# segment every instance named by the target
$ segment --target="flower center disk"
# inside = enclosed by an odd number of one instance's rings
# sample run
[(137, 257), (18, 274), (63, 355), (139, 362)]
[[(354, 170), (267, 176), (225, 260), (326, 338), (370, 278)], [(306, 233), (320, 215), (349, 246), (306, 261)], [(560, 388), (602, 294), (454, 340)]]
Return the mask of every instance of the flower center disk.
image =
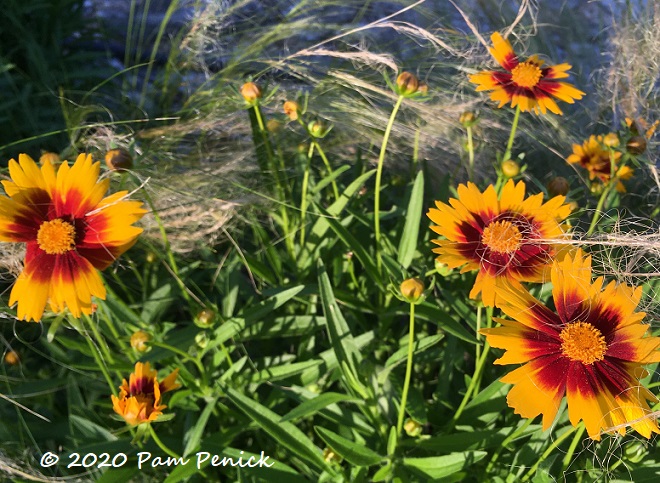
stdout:
[(519, 63), (511, 72), (512, 76), (512, 81), (518, 86), (526, 88), (531, 88), (537, 85), (542, 75), (541, 69), (535, 64), (530, 62)]
[(603, 360), (607, 349), (605, 338), (599, 330), (589, 323), (577, 321), (579, 322), (570, 323), (565, 326), (559, 335), (562, 342), (561, 347), (562, 353), (570, 359), (585, 364), (590, 365), (598, 361)]
[(49, 255), (61, 255), (75, 248), (75, 229), (73, 225), (60, 219), (55, 219), (41, 224), (37, 234), (37, 242), (40, 248)]
[(510, 253), (514, 252), (520, 247), (522, 239), (522, 235), (517, 227), (508, 221), (495, 221), (484, 228), (481, 238), (482, 243), (491, 250), (498, 253)]

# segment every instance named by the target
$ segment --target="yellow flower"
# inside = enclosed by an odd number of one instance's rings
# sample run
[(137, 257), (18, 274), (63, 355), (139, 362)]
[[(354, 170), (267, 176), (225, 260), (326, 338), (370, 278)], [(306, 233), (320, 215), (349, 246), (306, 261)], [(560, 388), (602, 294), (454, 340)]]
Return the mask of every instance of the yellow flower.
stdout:
[[(609, 183), (611, 176), (611, 171), (610, 150), (604, 146), (604, 137), (601, 135), (591, 135), (582, 145), (576, 144), (573, 145), (573, 153), (565, 159), (570, 164), (578, 164), (588, 171), (590, 180), (597, 178), (605, 184)], [(618, 178), (616, 188), (620, 192), (625, 192), (625, 186), (618, 180), (626, 180), (632, 177), (634, 170), (626, 166), (624, 166), (617, 171), (616, 176)], [(617, 165), (622, 155), (621, 152), (613, 151), (612, 154), (615, 166)]]
[(124, 201), (128, 191), (119, 192), (104, 198), (110, 182), (107, 178), (99, 182), (100, 162), (93, 163), (90, 155), (80, 154), (72, 167), (64, 161), (56, 171), (52, 163), (44, 163), (40, 169), (29, 156), (21, 154), (18, 162), (12, 159), (9, 163), (10, 181), (2, 181), (7, 197), (0, 196), (0, 241), (25, 242), (27, 246), (24, 267), (11, 292), (9, 304), (18, 303), (17, 312), (18, 319), (40, 321), (47, 303), (53, 312), (61, 312), (67, 307), (74, 317), (92, 313), (92, 296), (105, 299), (106, 291), (98, 271), (106, 268), (134, 244), (142, 229), (132, 225), (146, 213), (139, 201)]
[(124, 379), (119, 392), (119, 396), (111, 396), (114, 411), (125, 419), (129, 425), (137, 425), (154, 421), (159, 417), (167, 406), (161, 404), (161, 394), (181, 387), (175, 382), (178, 374), (178, 368), (174, 371), (161, 382), (157, 381), (157, 372), (151, 369), (149, 363), (137, 362), (128, 382)]
[(582, 419), (590, 437), (598, 441), (602, 432), (625, 434), (625, 427), (629, 426), (648, 439), (652, 433), (660, 433), (647, 401), (657, 402), (657, 398), (638, 382), (644, 374), (643, 365), (660, 361), (660, 337), (644, 337), (650, 326), (641, 323), (645, 313), (634, 312), (641, 299), (642, 289), (612, 282), (604, 286), (603, 276), (592, 282), (591, 258), (578, 250), (574, 257), (567, 255), (562, 262), (555, 262), (551, 271), (553, 310), (547, 307), (522, 288), (504, 285), (497, 287), (498, 307), (513, 320), (496, 319), (502, 327), (481, 330), (491, 346), (507, 350), (495, 364), (524, 364), (501, 379), (503, 383), (514, 384), (507, 397), (508, 405), (524, 418), (533, 418), (542, 413), (543, 430), (549, 428), (556, 415), (563, 397), (567, 396), (569, 418), (574, 427)]
[(437, 261), (445, 264), (451, 269), (463, 266), (461, 272), (479, 270), (470, 296), (473, 300), (480, 292), (485, 306), (493, 306), (496, 302), (495, 285), (504, 279), (519, 287), (521, 282), (539, 282), (545, 279), (554, 258), (564, 254), (565, 247), (551, 242), (565, 237), (560, 223), (571, 213), (564, 196), (556, 196), (544, 204), (542, 193), (525, 198), (525, 184), (521, 181), (516, 184), (510, 179), (504, 187), (499, 200), (493, 185), (489, 186), (482, 194), (474, 183), (458, 186), (458, 199), (450, 199), (448, 204), (436, 201), (436, 208), (431, 208), (427, 215), (436, 225), (431, 226), (432, 230), (445, 238), (431, 241), (438, 245), (433, 251), (438, 254)]
[(300, 107), (298, 103), (294, 101), (286, 101), (283, 105), (283, 110), (285, 114), (290, 120), (295, 121), (299, 118)]
[(253, 82), (248, 82), (243, 84), (240, 90), (241, 94), (247, 103), (253, 104), (260, 98), (262, 97), (262, 92), (260, 88)]
[(509, 41), (504, 39), (499, 32), (495, 32), (491, 37), (493, 47), (489, 49), (491, 54), (506, 72), (486, 72), (470, 75), (470, 81), (478, 86), (476, 91), (493, 91), (490, 96), (492, 100), (499, 102), (499, 108), (511, 101), (511, 107), (519, 106), (521, 111), (533, 111), (537, 114), (541, 111), (544, 115), (548, 110), (556, 114), (563, 114), (552, 97), (557, 98), (570, 104), (574, 103), (574, 99), (581, 99), (585, 93), (567, 83), (556, 80), (569, 77), (567, 73), (571, 66), (565, 63), (554, 66), (543, 67), (544, 62), (535, 55), (524, 62), (520, 62)]

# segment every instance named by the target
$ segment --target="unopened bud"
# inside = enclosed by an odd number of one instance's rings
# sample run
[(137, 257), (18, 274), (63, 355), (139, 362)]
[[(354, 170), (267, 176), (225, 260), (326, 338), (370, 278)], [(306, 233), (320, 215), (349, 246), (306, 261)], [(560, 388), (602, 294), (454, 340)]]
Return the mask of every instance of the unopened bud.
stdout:
[(396, 84), (398, 90), (398, 94), (404, 96), (408, 96), (418, 92), (419, 82), (416, 76), (409, 72), (403, 72), (397, 77)]
[(620, 143), (620, 141), (616, 133), (610, 133), (606, 135), (605, 135), (603, 139), (603, 143), (606, 147), (613, 148), (617, 147)]
[(423, 429), (421, 424), (409, 418), (405, 422), (403, 428), (408, 436), (413, 437), (417, 437), (421, 435)]
[(299, 115), (300, 107), (298, 103), (294, 101), (286, 101), (283, 106), (283, 110), (285, 114), (290, 120), (295, 121), (298, 119)]
[(467, 128), (467, 127), (471, 127), (476, 121), (477, 119), (474, 113), (470, 111), (467, 111), (460, 114), (459, 120), (460, 124)]
[(563, 177), (559, 176), (552, 179), (547, 185), (548, 192), (551, 197), (562, 195), (566, 196), (570, 188), (568, 180)]
[(308, 124), (308, 128), (311, 135), (316, 138), (323, 137), (325, 133), (325, 129), (324, 124), (320, 121), (316, 120), (318, 121), (312, 121)]
[(109, 169), (116, 171), (122, 171), (127, 170), (132, 168), (133, 164), (133, 159), (129, 151), (125, 148), (116, 148), (110, 150), (106, 152), (105, 158), (105, 162)]
[(241, 87), (240, 92), (243, 97), (245, 101), (251, 104), (255, 103), (258, 99), (262, 97), (262, 93), (260, 88), (256, 84), (252, 82), (247, 82)]
[(146, 258), (146, 262), (149, 263), (154, 263), (156, 260), (156, 254), (150, 251), (150, 252), (147, 253)]
[(594, 195), (599, 195), (603, 193), (604, 187), (603, 183), (602, 183), (598, 181), (593, 181), (590, 186), (590, 192)]
[(204, 349), (207, 347), (209, 342), (209, 338), (205, 330), (200, 332), (195, 335), (195, 342), (199, 348)]
[(509, 159), (504, 161), (501, 165), (502, 173), (508, 178), (512, 178), (516, 176), (520, 173), (520, 165), (514, 161)]
[(571, 200), (568, 204), (572, 213), (578, 210), (579, 209), (579, 205), (577, 201), (573, 200)]
[(325, 462), (329, 463), (333, 462), (337, 462), (338, 463), (342, 461), (342, 457), (340, 456), (336, 453), (330, 448), (325, 448), (323, 452), (323, 458)]
[(140, 330), (132, 334), (130, 340), (130, 344), (132, 348), (139, 352), (143, 352), (147, 351), (149, 347), (148, 347), (147, 343), (152, 338), (149, 334), (145, 332)]
[(51, 152), (45, 152), (40, 156), (39, 161), (41, 166), (46, 165), (44, 164), (49, 163), (53, 165), (57, 165), (61, 162), (60, 157), (57, 153)]
[(20, 359), (18, 353), (12, 350), (10, 350), (5, 354), (4, 358), (4, 362), (8, 365), (13, 365), (11, 366), (18, 365), (20, 361)]
[(445, 277), (451, 274), (452, 270), (453, 269), (450, 269), (446, 263), (441, 262), (436, 259), (434, 263), (435, 269), (438, 274), (444, 277)]
[(645, 137), (641, 136), (635, 136), (630, 139), (626, 145), (626, 148), (628, 152), (634, 155), (639, 155), (645, 152), (647, 145), (647, 141)]
[(410, 302), (417, 302), (422, 295), (424, 291), (424, 284), (421, 279), (417, 278), (410, 278), (403, 281), (400, 286), (401, 295)]
[(212, 309), (205, 308), (198, 313), (194, 319), (194, 323), (198, 326), (202, 328), (206, 328), (210, 327), (214, 324), (216, 317), (215, 313)]
[(269, 119), (266, 123), (266, 129), (268, 132), (275, 133), (279, 131), (282, 127), (282, 123), (275, 119)]

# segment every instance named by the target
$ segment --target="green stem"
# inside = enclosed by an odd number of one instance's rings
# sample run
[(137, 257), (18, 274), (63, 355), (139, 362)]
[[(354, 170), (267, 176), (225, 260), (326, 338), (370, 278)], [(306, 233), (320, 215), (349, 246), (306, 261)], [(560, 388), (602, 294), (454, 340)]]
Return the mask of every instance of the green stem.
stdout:
[(451, 429), (456, 424), (465, 408), (477, 384), (477, 382), (485, 364), (485, 362), (489, 352), (490, 346), (486, 343), (480, 359), (477, 361), (474, 373), (472, 378), (461, 403), (460, 404), (449, 425)]
[(468, 159), (468, 177), (469, 181), (474, 181), (474, 149), (472, 131), (471, 125), (466, 128), (467, 132), (467, 137)]
[[(313, 144), (314, 144), (328, 171), (329, 176), (333, 176), (333, 171), (328, 159), (317, 140), (313, 140)], [(336, 179), (333, 179), (331, 183), (332, 184), (333, 192), (336, 201), (339, 199), (339, 193), (338, 188), (336, 183)]]
[(502, 160), (503, 161), (510, 159), (514, 140), (518, 124), (520, 112), (520, 106), (518, 105), (515, 113), (513, 122), (505, 153)]
[(175, 279), (185, 300), (190, 304), (192, 303), (186, 287), (179, 275), (178, 267), (168, 239), (165, 227), (163, 222), (159, 215), (157, 210), (147, 190), (143, 189), (144, 196), (150, 208), (159, 228), (161, 235), (172, 271), (175, 275)]
[(586, 235), (588, 236), (592, 235), (595, 230), (598, 220), (599, 222), (601, 212), (604, 204), (609, 195), (612, 186), (617, 182), (616, 178), (611, 180), (612, 182), (605, 187), (600, 197), (597, 205), (591, 222)]
[(149, 431), (152, 438), (159, 448), (168, 455), (176, 459), (180, 459), (180, 456), (166, 446), (158, 437), (151, 424), (149, 424)]
[(101, 335), (98, 330), (98, 328), (94, 322), (87, 314), (83, 314), (86, 322), (91, 329), (97, 344), (102, 352), (104, 357), (111, 363), (114, 364), (114, 359), (112, 356), (110, 351)]
[(535, 473), (538, 469), (541, 464), (548, 458), (558, 446), (572, 434), (576, 431), (577, 427), (572, 427), (556, 439), (546, 450), (539, 459), (530, 469), (521, 480), (523, 482), (528, 481)]
[(416, 173), (416, 169), (419, 161), (419, 143), (420, 139), (421, 129), (417, 129), (415, 132), (414, 142), (413, 149), (413, 153), (411, 169), (411, 178), (415, 178)]
[(397, 433), (400, 437), (402, 431), (408, 394), (412, 372), (414, 347), (415, 313), (415, 303), (410, 303), (409, 334), (407, 363), (404, 383), (398, 417), (397, 428)]
[(376, 250), (377, 271), (382, 274), (382, 262), (380, 248), (380, 194), (383, 164), (390, 135), (396, 115), (403, 101), (404, 96), (399, 96), (394, 106), (387, 125), (384, 135), (379, 156), (376, 175), (374, 199), (374, 227)]
[(582, 436), (586, 428), (582, 420), (578, 425), (576, 434), (566, 454), (563, 459), (562, 464), (563, 470), (566, 471), (570, 465), (573, 455), (578, 444), (582, 440)]
[(194, 357), (189, 354), (178, 348), (165, 343), (154, 341), (150, 341), (149, 345), (166, 349), (179, 355), (185, 359), (194, 363), (202, 376), (205, 377), (205, 373), (204, 368), (200, 361)]
[(117, 390), (115, 384), (110, 375), (105, 364), (100, 356), (99, 351), (90, 338), (84, 338), (86, 339), (96, 363), (104, 376), (108, 384), (113, 395), (117, 396)]
[(303, 177), (302, 192), (300, 209), (301, 213), (300, 242), (301, 251), (304, 247), (306, 229), (305, 225), (305, 221), (307, 206), (307, 195), (309, 180), (309, 176), (311, 168), (311, 162), (316, 143), (312, 142), (309, 147), (307, 159), (307, 163)]

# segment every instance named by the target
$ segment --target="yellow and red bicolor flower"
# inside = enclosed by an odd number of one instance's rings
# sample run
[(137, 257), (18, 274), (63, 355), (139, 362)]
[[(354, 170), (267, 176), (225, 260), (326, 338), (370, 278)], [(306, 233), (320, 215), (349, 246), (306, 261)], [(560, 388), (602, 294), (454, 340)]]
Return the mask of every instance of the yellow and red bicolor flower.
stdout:
[(500, 380), (513, 385), (507, 397), (508, 404), (522, 417), (533, 418), (542, 413), (544, 430), (549, 428), (557, 413), (562, 399), (566, 394), (570, 422), (574, 425), (583, 420), (589, 436), (598, 440), (602, 431), (623, 434), (628, 425), (645, 437), (649, 438), (652, 432), (660, 433), (647, 401), (657, 401), (656, 397), (638, 382), (644, 374), (643, 365), (660, 361), (660, 337), (643, 337), (650, 326), (640, 323), (646, 314), (634, 311), (641, 300), (642, 289), (612, 282), (604, 286), (603, 276), (592, 282), (591, 258), (578, 250), (574, 256), (568, 255), (560, 262), (555, 262), (551, 271), (553, 310), (547, 307), (524, 290), (512, 287), (497, 287), (498, 305), (512, 320), (496, 319), (502, 327), (481, 330), (491, 346), (507, 350), (495, 364), (524, 364)]
[(575, 99), (580, 100), (585, 93), (567, 83), (557, 81), (568, 77), (567, 72), (572, 66), (565, 63), (554, 66), (543, 67), (544, 62), (535, 55), (524, 62), (520, 62), (509, 41), (503, 38), (500, 33), (496, 32), (491, 37), (493, 47), (489, 49), (490, 53), (505, 71), (493, 72), (489, 71), (470, 75), (470, 81), (478, 86), (476, 91), (493, 91), (490, 96), (492, 100), (499, 102), (499, 108), (511, 101), (511, 107), (519, 106), (521, 111), (533, 111), (538, 114), (540, 110), (544, 115), (548, 110), (561, 116), (562, 112), (553, 97), (572, 104)]
[(553, 260), (566, 252), (565, 245), (554, 243), (565, 236), (561, 223), (570, 213), (570, 205), (564, 204), (565, 196), (557, 196), (544, 203), (542, 193), (525, 198), (525, 184), (521, 181), (516, 184), (510, 179), (503, 189), (499, 200), (493, 185), (489, 186), (483, 193), (472, 182), (458, 187), (458, 199), (451, 198), (448, 204), (436, 201), (436, 208), (431, 208), (427, 215), (436, 225), (431, 226), (432, 230), (446, 238), (442, 240), (431, 240), (440, 247), (433, 250), (438, 256), (436, 260), (451, 269), (463, 266), (461, 273), (473, 270), (479, 270), (469, 298), (476, 298), (480, 292), (485, 306), (494, 306), (496, 298), (495, 286), (501, 280), (506, 279), (515, 286), (521, 286), (519, 282), (539, 282), (546, 279)]
[[(603, 135), (591, 135), (582, 145), (578, 144), (573, 144), (573, 153), (565, 159), (570, 164), (578, 164), (588, 171), (589, 175), (589, 179), (593, 180), (597, 178), (605, 184), (610, 182), (612, 169), (610, 157), (610, 150), (605, 147), (603, 143), (604, 139)], [(620, 151), (612, 151), (612, 157), (615, 166), (617, 182), (616, 189), (620, 192), (625, 192), (625, 186), (618, 180), (626, 180), (631, 178), (634, 174), (634, 170), (627, 166), (617, 167), (622, 155)]]
[(157, 372), (151, 369), (149, 363), (137, 362), (128, 382), (124, 378), (118, 396), (111, 395), (114, 411), (125, 419), (129, 425), (137, 425), (154, 421), (159, 417), (167, 406), (162, 404), (161, 397), (163, 393), (177, 389), (181, 386), (175, 382), (178, 374), (178, 369), (175, 370), (160, 383), (157, 379)]
[(93, 163), (90, 155), (80, 154), (71, 168), (65, 161), (56, 169), (52, 163), (44, 163), (40, 169), (29, 156), (21, 154), (18, 162), (12, 159), (9, 163), (10, 181), (2, 180), (7, 197), (0, 196), (0, 241), (27, 243), (24, 268), (13, 287), (10, 296), (10, 305), (17, 302), (17, 315), (19, 319), (39, 321), (48, 303), (53, 312), (62, 312), (66, 306), (75, 318), (92, 312), (92, 295), (104, 299), (106, 291), (98, 271), (103, 270), (134, 244), (142, 229), (131, 225), (140, 219), (146, 211), (138, 201), (125, 201), (126, 190), (103, 198), (109, 187), (109, 179), (99, 181), (100, 162)]

